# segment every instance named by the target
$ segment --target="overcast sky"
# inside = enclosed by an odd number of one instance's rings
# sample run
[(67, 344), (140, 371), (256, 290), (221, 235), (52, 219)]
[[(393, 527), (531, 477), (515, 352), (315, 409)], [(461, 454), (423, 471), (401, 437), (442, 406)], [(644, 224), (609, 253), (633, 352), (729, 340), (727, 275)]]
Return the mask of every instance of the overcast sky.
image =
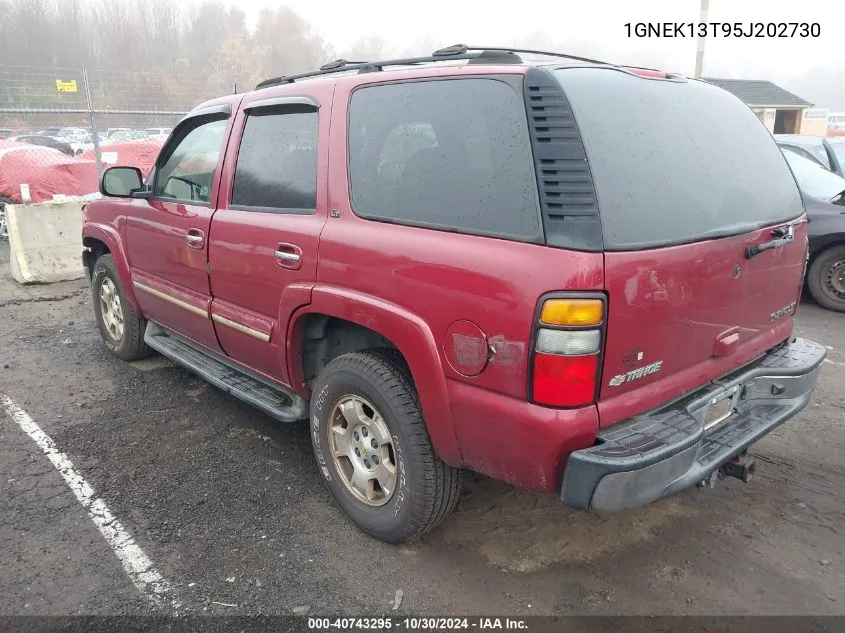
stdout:
[[(535, 44), (614, 62), (656, 66), (666, 70), (693, 75), (697, 40), (628, 37), (624, 24), (642, 22), (698, 22), (701, 0), (533, 0), (529, 2), (432, 0), (413, 2), (377, 0), (361, 1), (339, 0), (285, 0), (276, 3), (265, 0), (243, 0), (239, 2), (253, 24), (261, 7), (286, 4), (311, 23), (318, 33), (340, 50), (362, 36), (379, 35), (398, 52), (425, 38), (441, 46), (460, 42), (472, 45)], [(818, 22), (822, 33), (819, 38), (707, 38), (704, 76), (771, 80), (819, 106), (845, 112), (845, 0), (710, 0), (708, 22)]]

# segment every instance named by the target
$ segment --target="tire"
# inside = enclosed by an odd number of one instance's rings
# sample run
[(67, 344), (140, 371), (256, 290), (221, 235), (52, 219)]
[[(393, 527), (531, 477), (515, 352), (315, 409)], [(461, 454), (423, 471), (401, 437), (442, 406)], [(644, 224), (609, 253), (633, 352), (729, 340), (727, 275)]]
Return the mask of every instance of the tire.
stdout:
[(845, 245), (837, 245), (827, 249), (815, 257), (808, 270), (807, 281), (811, 295), (820, 305), (830, 310), (841, 312), (845, 312)]
[[(391, 350), (369, 350), (343, 355), (329, 362), (316, 379), (311, 404), (310, 430), (316, 459), (325, 484), (338, 505), (357, 527), (378, 539), (390, 543), (399, 543), (428, 532), (441, 523), (453, 510), (460, 494), (461, 471), (444, 463), (434, 452), (411, 375), (401, 356)], [(364, 477), (371, 476), (364, 493), (352, 483), (354, 473), (360, 473), (362, 462), (373, 469), (372, 474), (364, 470)], [(392, 464), (396, 479), (390, 483), (389, 470)], [(377, 484), (384, 475), (389, 485), (385, 487)], [(372, 487), (372, 498), (365, 500), (363, 494), (369, 495)], [(357, 441), (354, 429), (360, 429)], [(386, 427), (380, 430), (379, 419)]]
[[(106, 254), (98, 258), (93, 268), (91, 284), (95, 313), (100, 334), (107, 349), (115, 356), (126, 361), (141, 359), (149, 355), (151, 351), (144, 342), (144, 334), (146, 326), (146, 320), (138, 315), (127, 300), (112, 255)], [(109, 302), (104, 296), (109, 294), (115, 297), (117, 304), (117, 310), (112, 303), (108, 307), (108, 313), (105, 311)], [(117, 329), (115, 317), (119, 315), (122, 327)], [(104, 286), (112, 289), (104, 294)]]

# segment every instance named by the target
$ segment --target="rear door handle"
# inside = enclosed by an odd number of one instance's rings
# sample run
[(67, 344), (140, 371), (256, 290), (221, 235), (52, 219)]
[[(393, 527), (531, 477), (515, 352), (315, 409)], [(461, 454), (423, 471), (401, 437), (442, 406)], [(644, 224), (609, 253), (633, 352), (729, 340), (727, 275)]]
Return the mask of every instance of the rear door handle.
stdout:
[(187, 231), (186, 240), (189, 247), (196, 249), (201, 249), (204, 244), (204, 235), (202, 231), (198, 229), (192, 228)]
[(789, 224), (788, 226), (775, 229), (771, 233), (775, 239), (768, 242), (752, 246), (746, 248), (745, 255), (746, 259), (750, 259), (764, 251), (787, 245), (794, 240), (794, 224)]
[(288, 243), (278, 243), (276, 247), (275, 254), (276, 263), (281, 267), (295, 270), (300, 268), (302, 263), (302, 250), (296, 245)]

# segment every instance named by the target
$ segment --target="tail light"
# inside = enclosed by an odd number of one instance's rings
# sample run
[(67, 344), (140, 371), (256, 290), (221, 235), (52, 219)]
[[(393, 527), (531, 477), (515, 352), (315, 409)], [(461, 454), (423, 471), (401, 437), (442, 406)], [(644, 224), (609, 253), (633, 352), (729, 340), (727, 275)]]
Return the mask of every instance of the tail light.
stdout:
[(530, 393), (532, 402), (542, 405), (556, 407), (575, 407), (587, 405), (595, 401), (601, 365), (600, 361), (603, 343), (606, 306), (604, 298), (579, 296), (571, 298), (558, 294), (541, 299), (534, 325)]

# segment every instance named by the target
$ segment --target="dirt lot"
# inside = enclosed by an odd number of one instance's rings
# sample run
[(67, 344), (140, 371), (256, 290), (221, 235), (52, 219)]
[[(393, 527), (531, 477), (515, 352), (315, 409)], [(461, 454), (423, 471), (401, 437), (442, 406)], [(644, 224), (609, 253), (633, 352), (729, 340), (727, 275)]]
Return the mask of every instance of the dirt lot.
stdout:
[[(339, 514), (317, 475), (305, 426), (281, 426), (159, 357), (132, 364), (121, 363), (104, 350), (95, 326), (89, 293), (83, 281), (23, 288), (8, 278), (8, 245), (0, 242), (0, 393), (10, 396), (54, 440), (168, 580), (182, 613), (281, 614), (308, 605), (311, 614), (845, 614), (845, 412), (845, 317), (805, 303), (798, 320), (797, 333), (832, 346), (814, 401), (805, 412), (754, 447), (759, 473), (753, 482), (722, 481), (712, 490), (695, 489), (643, 509), (603, 517), (562, 508), (554, 497), (533, 494), (469, 473), (457, 513), (426, 540), (397, 548), (364, 537)], [(154, 608), (133, 586), (110, 547), (41, 449), (11, 419), (0, 414), (0, 601), (0, 614), (112, 614), (149, 612)], [(404, 596), (397, 613), (390, 611), (399, 588)]]

